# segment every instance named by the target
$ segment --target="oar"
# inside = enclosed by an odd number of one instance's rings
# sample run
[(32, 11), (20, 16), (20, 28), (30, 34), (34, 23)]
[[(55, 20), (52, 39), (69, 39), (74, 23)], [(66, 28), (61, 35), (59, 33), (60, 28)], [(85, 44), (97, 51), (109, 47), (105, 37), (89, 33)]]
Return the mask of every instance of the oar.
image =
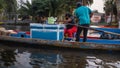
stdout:
[[(75, 24), (68, 23), (64, 25), (70, 24), (68, 25), (73, 25), (78, 26), (82, 28), (87, 28), (88, 29), (97, 31), (106, 33), (107, 34), (111, 34), (115, 35), (120, 36), (120, 34), (112, 32), (101, 30), (96, 29), (91, 27), (79, 26), (81, 25)], [(65, 22), (63, 21), (55, 21), (58, 22)]]
[[(90, 27), (81, 26), (77, 24), (68, 24), (70, 25), (74, 25), (78, 26), (82, 28), (87, 28), (88, 29), (97, 31), (102, 32), (109, 34), (111, 34), (115, 35), (120, 36), (120, 34), (112, 32), (101, 30), (100, 30)], [(66, 23), (66, 25), (67, 25), (67, 24)]]
[(80, 26), (78, 27), (86, 28), (97, 31), (102, 32), (109, 34), (111, 34), (115, 35), (120, 36), (120, 34), (112, 32), (101, 30), (99, 30), (94, 28), (88, 27)]

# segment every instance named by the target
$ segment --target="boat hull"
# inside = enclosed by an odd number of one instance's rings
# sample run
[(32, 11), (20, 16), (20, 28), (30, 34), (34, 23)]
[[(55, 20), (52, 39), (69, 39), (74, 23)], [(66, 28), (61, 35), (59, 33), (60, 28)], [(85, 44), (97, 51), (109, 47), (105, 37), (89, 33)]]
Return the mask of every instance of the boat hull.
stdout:
[[(113, 44), (115, 45), (111, 44), (104, 44), (92, 43), (84, 42), (86, 43), (80, 42), (75, 42), (61, 41), (57, 41), (51, 40), (53, 41), (47, 40), (36, 39), (26, 38), (20, 38), (5, 36), (1, 36), (0, 39), (1, 43), (4, 44), (8, 44), (8, 46), (12, 46), (10, 44), (14, 45), (14, 46), (18, 46), (27, 47), (25, 46), (29, 47), (27, 46), (33, 47), (37, 47), (35, 48), (42, 47), (48, 47), (53, 48), (51, 47), (64, 48), (79, 49), (85, 49), (89, 50), (87, 49), (94, 50), (94, 49), (97, 50), (95, 49), (100, 50), (118, 50), (119, 52), (120, 48), (120, 45), (118, 44)], [(15, 45), (13, 44), (15, 43), (18, 45)]]

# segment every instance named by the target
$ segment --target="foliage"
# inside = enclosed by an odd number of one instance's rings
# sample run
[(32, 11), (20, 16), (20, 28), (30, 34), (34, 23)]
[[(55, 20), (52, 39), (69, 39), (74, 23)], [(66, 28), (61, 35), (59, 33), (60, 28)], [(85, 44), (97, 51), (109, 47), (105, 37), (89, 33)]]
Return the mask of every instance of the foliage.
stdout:
[[(8, 15), (8, 18), (11, 18), (11, 14), (16, 14), (17, 12), (17, 1), (15, 0), (0, 0), (0, 13), (1, 13), (6, 15), (3, 16)], [(2, 16), (1, 17), (2, 19)]]
[(13, 14), (15, 18), (15, 16), (17, 13), (17, 12), (22, 15), (33, 16), (31, 17), (40, 16), (58, 16), (63, 14), (67, 12), (72, 12), (76, 5), (76, 2), (81, 1), (84, 3), (89, 5), (93, 3), (93, 0), (32, 0), (32, 3), (31, 3), (28, 1), (24, 3), (23, 1), (22, 4), (18, 10), (17, 1), (18, 0), (0, 0), (0, 13), (8, 15), (9, 18), (13, 18), (11, 16), (11, 14)]
[(108, 16), (110, 12), (111, 14), (113, 12), (115, 16), (117, 14), (117, 10), (115, 1), (113, 0), (105, 0), (105, 4), (103, 5), (105, 5), (104, 10)]
[[(57, 16), (62, 14), (66, 12), (70, 12), (74, 9), (72, 8), (75, 8), (77, 0), (32, 0), (32, 4), (28, 3), (30, 2), (24, 3), (24, 7), (23, 5), (20, 10), (23, 12), (26, 12), (22, 14), (29, 14), (33, 16), (32, 14), (36, 15), (45, 16)], [(93, 1), (94, 0), (84, 0), (84, 3), (86, 1), (87, 4), (91, 4)]]
[(18, 11), (20, 14), (25, 15), (33, 15), (32, 11), (33, 13), (32, 9), (32, 5), (28, 0), (25, 4), (24, 1), (22, 5), (21, 5), (19, 10)]
[[(34, 0), (33, 3), (33, 5), (36, 7), (34, 7), (36, 11), (37, 14), (41, 15), (42, 14), (48, 16), (56, 16), (65, 12), (65, 11), (69, 11), (69, 9), (74, 5), (68, 1), (60, 0), (43, 0), (45, 1), (41, 0)], [(72, 5), (69, 5), (70, 4)]]
[(104, 10), (107, 16), (110, 15), (111, 15), (111, 20), (110, 24), (112, 24), (112, 16), (115, 15), (115, 22), (117, 22), (117, 9), (115, 0), (105, 0), (105, 2), (104, 7), (105, 5)]
[(12, 12), (16, 12), (17, 8), (17, 1), (15, 0), (5, 0), (3, 1), (5, 5), (5, 11), (8, 13)]
[(91, 5), (93, 2), (93, 0), (82, 0), (82, 3), (85, 5)]

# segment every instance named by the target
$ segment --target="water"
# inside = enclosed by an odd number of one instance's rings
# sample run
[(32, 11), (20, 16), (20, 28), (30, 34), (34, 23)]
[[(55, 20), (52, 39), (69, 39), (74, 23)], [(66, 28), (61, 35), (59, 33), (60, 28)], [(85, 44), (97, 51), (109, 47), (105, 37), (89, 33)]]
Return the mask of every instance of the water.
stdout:
[(57, 50), (45, 49), (39, 49), (31, 48), (15, 47), (11, 47), (3, 45), (0, 45), (0, 68), (120, 68), (120, 56), (119, 52), (109, 51), (86, 51), (78, 50), (80, 51), (65, 50), (61, 50), (55, 49)]

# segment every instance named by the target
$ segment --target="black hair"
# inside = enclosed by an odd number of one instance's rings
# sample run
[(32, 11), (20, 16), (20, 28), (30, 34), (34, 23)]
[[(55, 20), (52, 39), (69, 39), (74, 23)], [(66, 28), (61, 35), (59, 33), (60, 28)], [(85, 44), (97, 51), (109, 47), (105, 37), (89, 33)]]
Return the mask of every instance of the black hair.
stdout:
[(76, 4), (77, 8), (83, 5), (82, 4), (81, 2), (77, 2)]
[(69, 13), (66, 13), (65, 16), (66, 17), (70, 17), (73, 16)]

